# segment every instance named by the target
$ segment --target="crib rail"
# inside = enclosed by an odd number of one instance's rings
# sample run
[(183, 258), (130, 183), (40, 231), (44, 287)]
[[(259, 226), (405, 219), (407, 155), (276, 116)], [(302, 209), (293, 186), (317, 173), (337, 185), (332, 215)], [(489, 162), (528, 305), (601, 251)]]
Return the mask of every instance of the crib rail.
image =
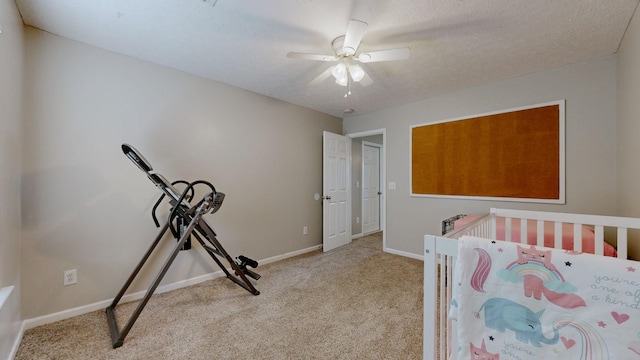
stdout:
[(424, 326), (423, 359), (432, 359), (436, 360), (455, 359), (457, 345), (456, 341), (457, 337), (455, 322), (447, 317), (449, 305), (454, 297), (455, 286), (450, 286), (453, 276), (457, 252), (457, 239), (425, 235), (424, 240), (425, 249), (424, 268), (425, 275), (424, 290), (424, 309), (435, 309), (435, 311), (424, 311)]
[[(537, 246), (544, 246), (545, 224), (549, 223), (553, 224), (553, 232), (554, 248), (562, 248), (563, 234), (563, 226), (573, 225), (573, 239), (583, 239), (583, 226), (591, 226), (594, 230), (594, 253), (598, 255), (604, 255), (605, 232), (616, 247), (617, 257), (626, 259), (628, 255), (628, 229), (640, 229), (640, 219), (636, 218), (616, 217), (610, 216), (531, 211), (492, 208), (489, 214), (484, 215), (460, 228), (446, 234), (445, 237), (457, 239), (464, 235), (496, 239), (497, 218), (504, 218), (505, 224), (505, 241), (512, 241), (512, 227), (518, 225), (520, 229), (520, 241), (525, 244), (531, 227), (535, 227)], [(573, 241), (573, 251), (583, 252), (583, 247), (582, 241)]]
[(445, 238), (458, 239), (463, 236), (472, 236), (484, 238), (489, 238), (491, 235), (492, 227), (491, 229), (492, 224), (495, 228), (495, 223), (492, 223), (492, 218), (495, 217), (491, 214), (486, 214), (470, 222), (463, 227), (452, 231), (444, 235)]
[[(636, 218), (618, 217), (598, 215), (577, 214), (501, 209), (493, 208), (490, 213), (492, 234), (488, 238), (495, 238), (496, 218), (501, 217), (505, 218), (505, 231), (506, 241), (511, 241), (511, 226), (515, 221), (519, 221), (522, 242), (526, 241), (527, 228), (531, 219), (536, 222), (537, 246), (544, 246), (544, 230), (545, 222), (554, 223), (554, 248), (562, 248), (562, 230), (563, 224), (573, 224), (573, 239), (582, 239), (583, 225), (592, 226), (595, 231), (595, 254), (600, 255), (604, 254), (605, 231), (609, 230), (615, 232), (615, 242), (617, 253), (617, 257), (626, 259), (628, 255), (628, 229), (640, 229), (640, 219)], [(574, 241), (574, 251), (583, 251), (581, 241)]]

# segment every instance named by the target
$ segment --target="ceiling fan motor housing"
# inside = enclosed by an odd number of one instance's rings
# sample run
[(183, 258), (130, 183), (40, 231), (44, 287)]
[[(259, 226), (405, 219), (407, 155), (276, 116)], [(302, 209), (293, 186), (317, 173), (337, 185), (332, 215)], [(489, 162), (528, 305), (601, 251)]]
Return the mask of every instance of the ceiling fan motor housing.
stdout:
[(356, 49), (353, 49), (353, 52), (349, 53), (351, 49), (352, 48), (344, 48), (344, 45), (345, 35), (343, 35), (336, 38), (332, 41), (332, 46), (337, 57), (346, 57), (351, 56), (355, 54)]

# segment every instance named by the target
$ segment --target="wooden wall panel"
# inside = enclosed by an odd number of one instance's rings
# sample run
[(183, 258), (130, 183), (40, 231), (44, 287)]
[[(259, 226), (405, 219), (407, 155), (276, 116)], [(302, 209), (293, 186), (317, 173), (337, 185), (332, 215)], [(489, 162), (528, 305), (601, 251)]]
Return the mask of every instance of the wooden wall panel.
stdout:
[(561, 137), (563, 133), (563, 118), (560, 104), (549, 105), (458, 120), (412, 127), (412, 178), (412, 194), (419, 195), (463, 196), (550, 200), (561, 200), (561, 155)]

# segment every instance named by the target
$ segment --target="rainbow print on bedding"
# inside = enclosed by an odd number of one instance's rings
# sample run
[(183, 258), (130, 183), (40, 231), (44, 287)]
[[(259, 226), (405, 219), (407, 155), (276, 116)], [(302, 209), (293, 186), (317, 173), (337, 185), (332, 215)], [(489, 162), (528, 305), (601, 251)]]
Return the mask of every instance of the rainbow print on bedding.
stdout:
[(640, 359), (640, 262), (515, 243), (469, 237), (462, 237), (459, 242), (459, 251), (455, 274), (456, 297), (452, 303), (449, 316), (458, 320), (458, 359), (472, 359), (484, 352), (498, 359), (622, 359)]

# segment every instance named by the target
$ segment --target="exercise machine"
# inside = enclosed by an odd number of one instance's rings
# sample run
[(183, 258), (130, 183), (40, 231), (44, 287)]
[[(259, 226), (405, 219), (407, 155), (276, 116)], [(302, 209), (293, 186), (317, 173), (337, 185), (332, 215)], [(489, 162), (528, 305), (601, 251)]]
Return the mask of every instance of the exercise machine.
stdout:
[[(106, 310), (111, 336), (113, 349), (122, 346), (125, 338), (147, 303), (180, 251), (190, 249), (192, 236), (198, 241), (224, 273), (226, 277), (254, 295), (260, 294), (248, 277), (258, 281), (261, 276), (246, 267), (257, 268), (258, 262), (240, 254), (234, 261), (217, 239), (217, 235), (212, 226), (207, 223), (203, 216), (209, 213), (213, 214), (221, 207), (225, 194), (216, 191), (215, 187), (209, 182), (202, 180), (191, 182), (180, 180), (171, 183), (162, 175), (154, 172), (150, 164), (138, 150), (127, 144), (122, 144), (122, 151), (163, 192), (152, 210), (152, 217), (157, 227), (162, 228), (153, 242), (110, 305)], [(148, 259), (169, 230), (177, 243), (123, 328), (119, 329), (115, 315), (115, 308)], [(157, 209), (166, 197), (171, 207), (167, 221), (161, 226), (156, 215)], [(206, 193), (194, 206), (189, 202), (194, 200), (196, 186), (205, 188)], [(175, 188), (178, 184), (185, 185), (184, 189), (179, 191)], [(229, 269), (224, 265), (223, 260), (229, 264)]]

